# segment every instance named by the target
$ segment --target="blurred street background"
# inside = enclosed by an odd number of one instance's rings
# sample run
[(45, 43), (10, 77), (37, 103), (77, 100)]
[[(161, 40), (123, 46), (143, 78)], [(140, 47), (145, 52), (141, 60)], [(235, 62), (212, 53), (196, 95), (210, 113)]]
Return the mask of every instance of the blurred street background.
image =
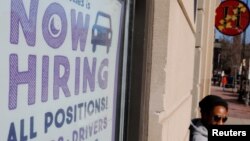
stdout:
[(220, 96), (221, 97), (227, 101), (229, 105), (229, 118), (226, 124), (249, 124), (250, 126), (250, 106), (245, 103), (244, 101), (240, 101), (238, 100), (238, 96), (237, 89), (235, 88), (225, 88), (224, 92), (223, 89), (221, 86), (216, 86), (212, 85), (211, 88), (211, 94)]

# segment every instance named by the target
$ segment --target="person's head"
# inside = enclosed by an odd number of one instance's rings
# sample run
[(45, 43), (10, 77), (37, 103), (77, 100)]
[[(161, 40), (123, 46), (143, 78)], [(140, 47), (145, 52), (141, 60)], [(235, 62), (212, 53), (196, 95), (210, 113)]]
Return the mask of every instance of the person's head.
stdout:
[(228, 109), (228, 105), (226, 101), (220, 97), (218, 96), (213, 95), (209, 95), (205, 97), (199, 102), (199, 104), (201, 115), (202, 121), (206, 126), (209, 125), (221, 125), (225, 123), (227, 119)]

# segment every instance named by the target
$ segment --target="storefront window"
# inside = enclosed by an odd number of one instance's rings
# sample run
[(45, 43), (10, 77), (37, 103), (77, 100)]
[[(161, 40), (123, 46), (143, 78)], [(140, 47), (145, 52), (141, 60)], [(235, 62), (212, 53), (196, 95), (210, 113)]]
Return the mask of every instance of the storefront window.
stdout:
[(125, 2), (116, 0), (69, 0), (65, 1), (41, 0), (9, 0), (0, 6), (0, 14), (2, 19), (0, 24), (1, 42), (0, 55), (1, 53), (1, 63), (0, 79), (1, 88), (0, 105), (1, 109), (0, 128), (1, 140), (16, 141), (24, 141), (28, 140), (47, 141), (115, 141), (116, 136), (116, 131), (120, 128), (116, 119), (120, 107), (118, 101), (120, 97), (120, 89), (121, 85), (119, 72), (121, 71), (123, 54), (123, 34)]

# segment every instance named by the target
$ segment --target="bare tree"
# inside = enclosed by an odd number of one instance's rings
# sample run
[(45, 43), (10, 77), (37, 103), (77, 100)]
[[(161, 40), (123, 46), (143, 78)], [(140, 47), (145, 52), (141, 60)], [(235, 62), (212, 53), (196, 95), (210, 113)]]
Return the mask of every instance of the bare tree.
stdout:
[(222, 69), (227, 71), (227, 73), (234, 74), (236, 74), (237, 69), (239, 68), (241, 63), (242, 58), (242, 40), (241, 35), (237, 35), (237, 36), (230, 37), (233, 39), (228, 39), (228, 37), (224, 36), (222, 36), (221, 41), (221, 61)]

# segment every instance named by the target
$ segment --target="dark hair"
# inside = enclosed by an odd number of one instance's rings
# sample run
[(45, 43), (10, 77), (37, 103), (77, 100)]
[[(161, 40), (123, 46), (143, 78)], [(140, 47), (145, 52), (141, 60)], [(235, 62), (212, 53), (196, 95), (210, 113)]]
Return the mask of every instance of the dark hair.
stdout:
[(222, 106), (226, 108), (227, 111), (228, 109), (228, 104), (225, 100), (218, 96), (212, 95), (208, 95), (202, 99), (199, 103), (199, 105), (201, 113), (210, 113), (216, 105), (217, 106)]

